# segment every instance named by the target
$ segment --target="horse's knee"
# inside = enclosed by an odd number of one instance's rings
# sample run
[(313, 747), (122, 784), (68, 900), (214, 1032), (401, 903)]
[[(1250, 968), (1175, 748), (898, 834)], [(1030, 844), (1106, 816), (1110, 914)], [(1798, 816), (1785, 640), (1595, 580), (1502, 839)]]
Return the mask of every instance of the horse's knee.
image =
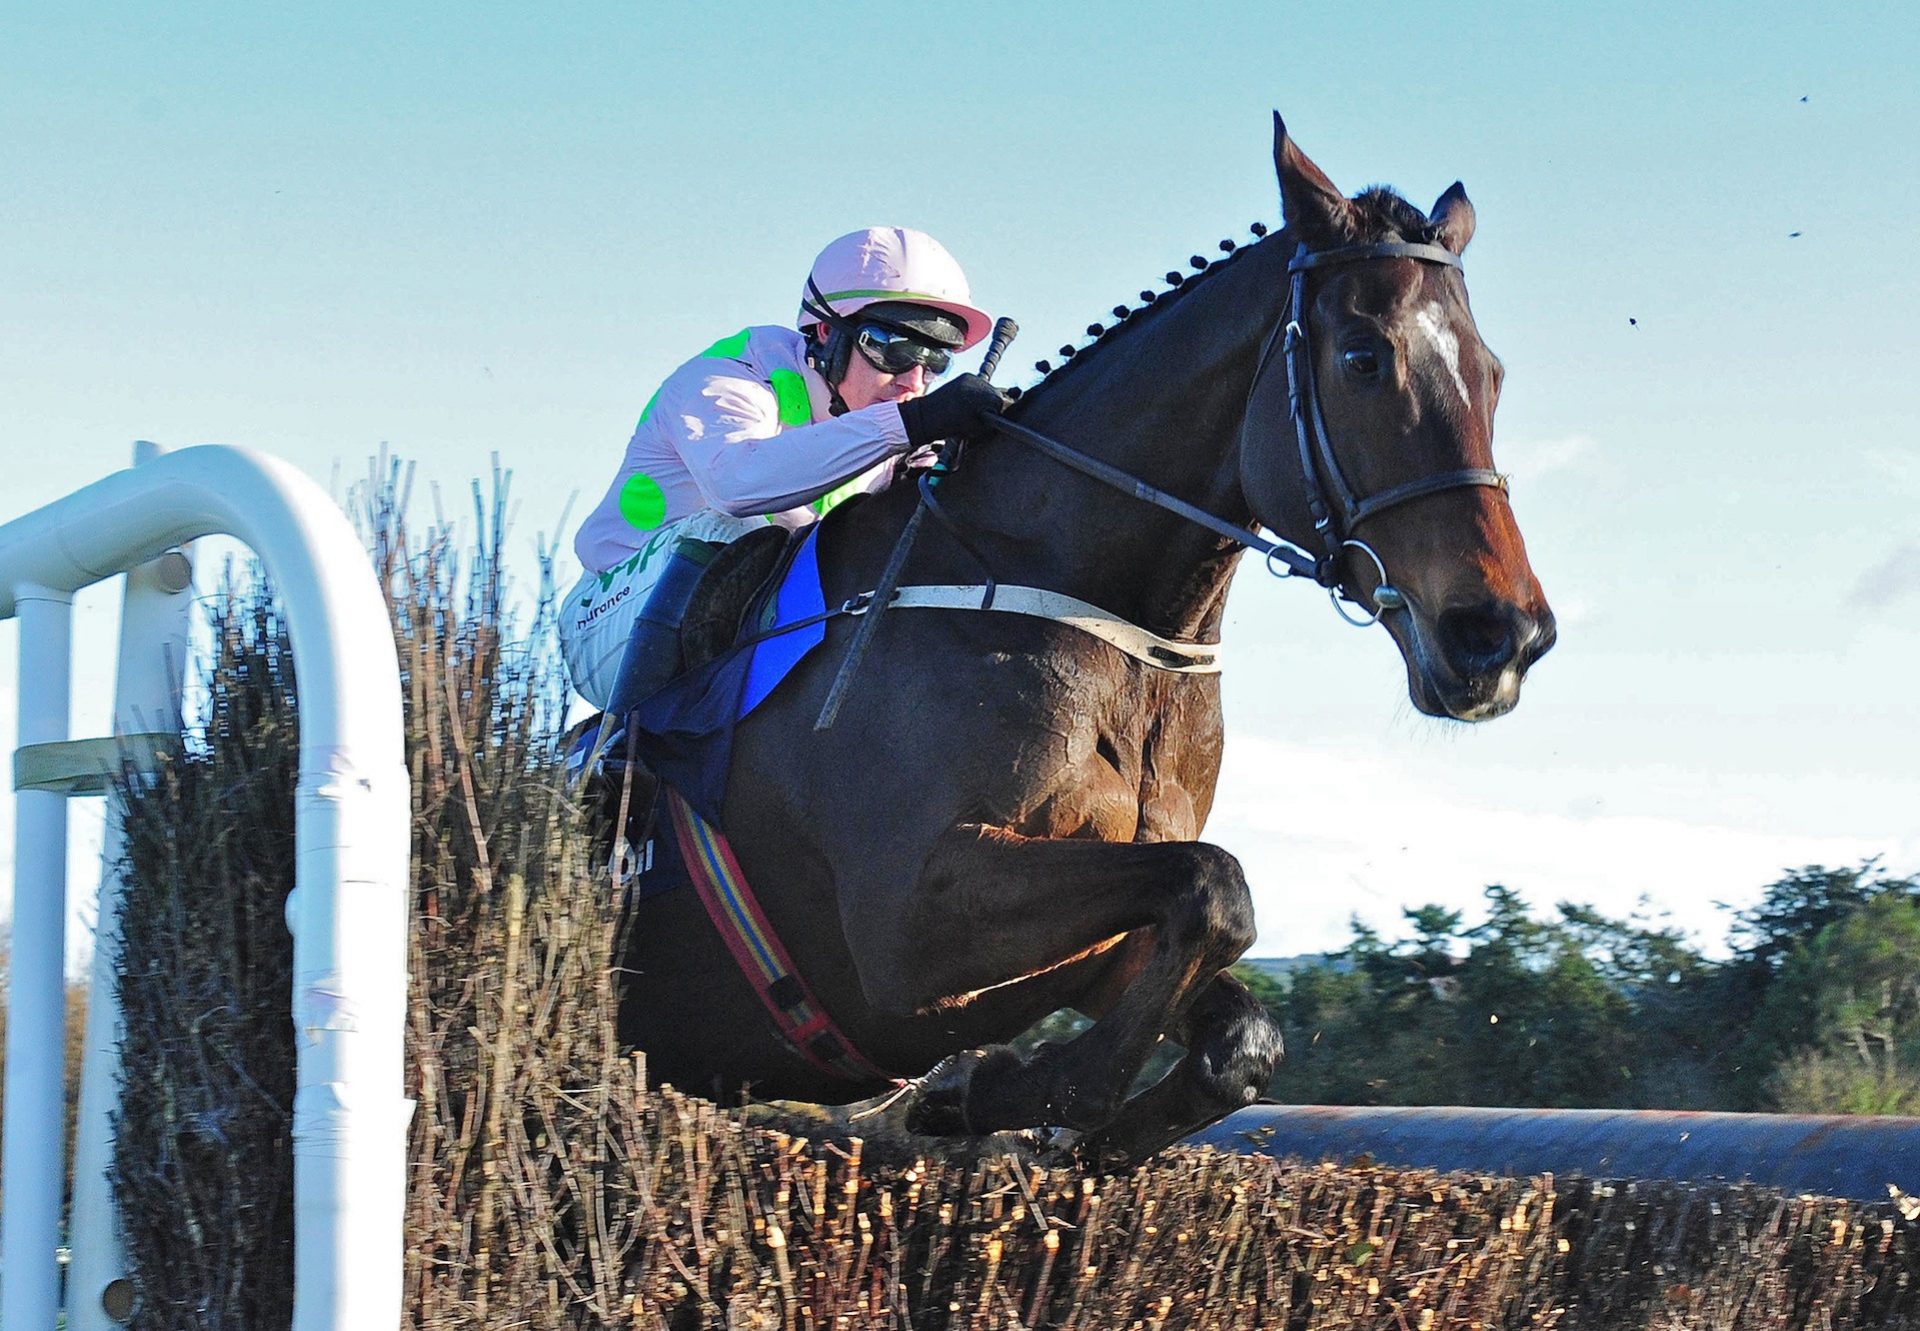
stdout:
[(1225, 956), (1230, 962), (1251, 947), (1256, 937), (1254, 910), (1248, 885), (1238, 859), (1222, 848), (1205, 843), (1194, 843), (1191, 889), (1184, 896), (1188, 928), (1201, 939), (1208, 952)]

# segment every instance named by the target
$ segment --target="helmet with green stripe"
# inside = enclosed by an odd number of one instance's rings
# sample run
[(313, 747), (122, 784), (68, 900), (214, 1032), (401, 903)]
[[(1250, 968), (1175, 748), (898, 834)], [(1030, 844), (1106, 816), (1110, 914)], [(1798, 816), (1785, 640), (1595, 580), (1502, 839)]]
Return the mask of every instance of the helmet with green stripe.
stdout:
[(869, 317), (960, 350), (980, 342), (991, 330), (991, 317), (973, 304), (966, 276), (948, 251), (930, 235), (910, 228), (878, 227), (852, 232), (831, 242), (816, 258), (803, 291), (797, 325), (803, 332), (821, 324), (835, 330), (847, 327), (858, 313), (880, 305)]

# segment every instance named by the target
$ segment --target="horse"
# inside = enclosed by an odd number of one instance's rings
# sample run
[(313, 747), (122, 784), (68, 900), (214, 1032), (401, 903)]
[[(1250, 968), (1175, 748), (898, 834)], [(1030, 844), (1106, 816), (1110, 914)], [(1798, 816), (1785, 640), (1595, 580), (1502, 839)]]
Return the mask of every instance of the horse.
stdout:
[[(620, 1036), (646, 1052), (650, 1078), (700, 1092), (840, 1104), (909, 1086), (908, 1127), (921, 1133), (972, 1134), (1049, 1127), (1104, 1160), (1138, 1160), (1259, 1097), (1283, 1055), (1278, 1028), (1229, 967), (1255, 940), (1249, 884), (1232, 854), (1202, 840), (1225, 742), (1218, 673), (1162, 669), (1078, 628), (1035, 616), (906, 607), (887, 610), (836, 725), (820, 734), (813, 724), (856, 622), (846, 617), (736, 732), (720, 822), (769, 922), (822, 1009), (864, 1059), (859, 1071), (825, 1065), (780, 1035), (692, 892), (665, 892), (635, 905), (624, 945)], [(1427, 214), (1384, 187), (1348, 199), (1294, 143), (1276, 112), (1273, 141), (1284, 226), (1141, 295), (1011, 406), (1008, 429), (978, 438), (938, 492), (947, 519), (911, 547), (907, 584), (1017, 583), (1073, 597), (1174, 643), (1216, 644), (1232, 574), (1261, 527), (1309, 550), (1320, 581), (1383, 625), (1404, 660), (1412, 705), (1431, 716), (1478, 723), (1512, 709), (1529, 666), (1554, 643), (1555, 628), (1490, 450), (1503, 368), (1476, 331), (1458, 259), (1474, 232), (1474, 209), (1456, 182)], [(901, 485), (829, 514), (818, 528), (819, 571), (829, 606), (871, 590), (915, 507), (914, 487)], [(1206, 526), (1107, 486), (1035, 448), (1021, 430), (1063, 443), (1214, 515)], [(1082, 1034), (1022, 1056), (1007, 1041), (1062, 1008), (1093, 1018)], [(1163, 1038), (1184, 1051), (1164, 1077), (1142, 1090), (1135, 1083)]]

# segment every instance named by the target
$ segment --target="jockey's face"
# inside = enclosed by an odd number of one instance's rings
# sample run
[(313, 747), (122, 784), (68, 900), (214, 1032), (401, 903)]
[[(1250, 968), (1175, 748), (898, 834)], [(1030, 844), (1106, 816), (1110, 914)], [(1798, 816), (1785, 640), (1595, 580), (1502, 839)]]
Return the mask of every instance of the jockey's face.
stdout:
[[(902, 401), (923, 395), (933, 383), (924, 366), (916, 364), (903, 373), (893, 374), (885, 373), (873, 365), (862, 355), (856, 353), (848, 356), (847, 369), (838, 386), (839, 394), (849, 410), (858, 410), (879, 402)], [(824, 336), (824, 330), (817, 330), (816, 336)]]

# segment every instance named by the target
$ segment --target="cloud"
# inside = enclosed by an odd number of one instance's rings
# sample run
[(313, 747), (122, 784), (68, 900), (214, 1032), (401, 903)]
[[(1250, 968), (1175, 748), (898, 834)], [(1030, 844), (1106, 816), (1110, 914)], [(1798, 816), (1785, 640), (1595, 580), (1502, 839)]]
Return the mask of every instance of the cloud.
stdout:
[[(1724, 943), (1729, 918), (1716, 902), (1749, 903), (1787, 868), (1808, 864), (1851, 864), (1878, 852), (1901, 864), (1920, 854), (1920, 837), (1901, 842), (1803, 832), (1775, 822), (1763, 828), (1688, 821), (1681, 813), (1611, 812), (1596, 800), (1528, 809), (1528, 795), (1494, 788), (1427, 787), (1413, 767), (1380, 758), (1236, 735), (1229, 745), (1216, 808), (1203, 836), (1238, 855), (1253, 887), (1259, 934), (1253, 955), (1285, 955), (1344, 946), (1354, 914), (1393, 937), (1403, 933), (1401, 910), (1434, 902), (1479, 919), (1486, 885), (1503, 883), (1544, 913), (1563, 900), (1587, 904), (1618, 918), (1646, 908), (1715, 951)], [(1529, 782), (1536, 796), (1557, 786), (1582, 787), (1539, 772)], [(1620, 788), (1632, 788), (1634, 774), (1621, 771)]]
[(1557, 624), (1561, 630), (1589, 627), (1599, 621), (1599, 613), (1591, 598), (1577, 594), (1562, 596), (1552, 595), (1552, 607)]
[(1502, 469), (1519, 479), (1531, 482), (1556, 472), (1572, 468), (1595, 451), (1597, 446), (1591, 436), (1576, 433), (1551, 439), (1537, 439), (1501, 440), (1496, 443), (1496, 457)]
[(1920, 543), (1908, 543), (1897, 548), (1885, 559), (1860, 575), (1847, 597), (1847, 604), (1853, 608), (1882, 609), (1898, 600), (1920, 591)]
[(1898, 492), (1920, 496), (1920, 451), (1909, 449), (1872, 448), (1865, 451), (1862, 457), (1869, 468), (1878, 473)]

